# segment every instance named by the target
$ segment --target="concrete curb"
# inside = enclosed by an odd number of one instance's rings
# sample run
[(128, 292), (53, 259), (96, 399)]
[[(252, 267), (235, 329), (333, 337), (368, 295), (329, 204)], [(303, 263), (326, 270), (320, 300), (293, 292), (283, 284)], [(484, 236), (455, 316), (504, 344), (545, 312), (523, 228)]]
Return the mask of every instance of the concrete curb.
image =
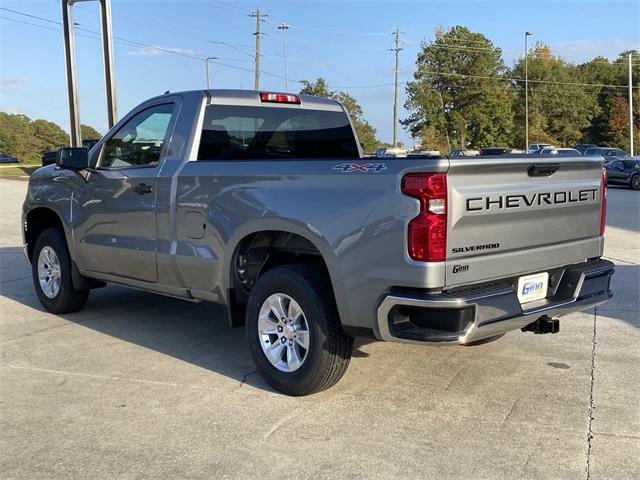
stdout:
[(6, 175), (0, 174), (0, 179), (19, 180), (24, 181), (28, 181), (29, 179), (29, 175)]

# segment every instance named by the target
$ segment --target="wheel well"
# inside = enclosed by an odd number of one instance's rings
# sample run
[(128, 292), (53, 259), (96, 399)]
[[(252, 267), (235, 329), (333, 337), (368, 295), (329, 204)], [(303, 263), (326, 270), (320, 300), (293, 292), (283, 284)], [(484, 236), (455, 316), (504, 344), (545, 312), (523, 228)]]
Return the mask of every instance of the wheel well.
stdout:
[(59, 216), (53, 210), (46, 208), (37, 208), (32, 210), (27, 214), (24, 227), (25, 231), (25, 238), (27, 245), (27, 252), (30, 259), (32, 257), (33, 249), (38, 236), (45, 230), (49, 228), (59, 228), (63, 233), (64, 230), (62, 222)]
[(237, 247), (232, 260), (232, 284), (234, 289), (238, 289), (248, 294), (259, 276), (274, 266), (301, 262), (310, 263), (317, 263), (326, 273), (328, 269), (320, 252), (312, 242), (302, 236), (288, 232), (280, 231), (261, 231), (249, 235), (242, 240)]
[(299, 235), (283, 231), (262, 231), (248, 235), (238, 245), (231, 262), (231, 290), (229, 294), (230, 321), (232, 326), (239, 326), (244, 324), (244, 309), (250, 292), (257, 279), (268, 270), (276, 266), (297, 263), (305, 263), (314, 264), (329, 277), (328, 269), (321, 253), (311, 241)]

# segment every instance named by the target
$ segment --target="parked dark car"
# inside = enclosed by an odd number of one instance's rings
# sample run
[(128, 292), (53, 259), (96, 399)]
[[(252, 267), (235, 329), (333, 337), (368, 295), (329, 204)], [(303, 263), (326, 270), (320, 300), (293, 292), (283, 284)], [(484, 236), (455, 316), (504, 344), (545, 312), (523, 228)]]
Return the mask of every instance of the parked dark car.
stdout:
[(489, 148), (484, 148), (480, 150), (480, 155), (483, 156), (495, 156), (504, 155), (510, 152), (510, 149), (505, 147), (505, 148), (500, 147), (496, 148), (497, 147), (493, 147)]
[(626, 157), (629, 155), (623, 150), (618, 148), (608, 147), (590, 147), (585, 150), (583, 154), (587, 156), (593, 156), (614, 157)]
[(585, 150), (592, 147), (597, 147), (597, 145), (593, 144), (588, 144), (584, 143), (586, 144), (576, 144), (574, 148), (580, 152), (582, 154), (584, 154)]
[(0, 164), (6, 164), (19, 163), (19, 160), (15, 157), (3, 152), (0, 152)]
[(618, 158), (606, 162), (605, 167), (607, 171), (607, 184), (620, 185), (625, 185), (637, 191), (640, 190), (640, 158), (624, 159)]
[[(44, 166), (55, 163), (58, 150), (65, 147), (59, 147), (53, 150), (45, 151), (42, 154), (42, 166)], [(92, 150), (90, 149), (99, 142), (99, 139), (88, 139), (82, 141), (82, 146), (88, 150)]]

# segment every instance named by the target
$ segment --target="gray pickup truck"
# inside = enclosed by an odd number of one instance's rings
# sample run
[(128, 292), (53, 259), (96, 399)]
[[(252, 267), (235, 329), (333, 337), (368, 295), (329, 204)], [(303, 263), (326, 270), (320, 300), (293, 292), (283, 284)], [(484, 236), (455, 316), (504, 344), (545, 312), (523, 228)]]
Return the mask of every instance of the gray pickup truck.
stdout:
[(474, 344), (494, 339), (513, 329), (547, 334), (558, 331), (558, 316), (600, 304), (612, 297), (609, 287), (614, 264), (602, 259), (606, 184), (601, 158), (523, 156), (389, 159), (364, 158), (347, 113), (338, 102), (320, 97), (252, 91), (210, 90), (167, 94), (148, 100), (129, 113), (92, 149), (61, 149), (56, 163), (33, 172), (23, 209), (24, 243), (38, 297), (48, 311), (60, 314), (82, 309), (91, 290), (111, 282), (188, 300), (215, 302), (226, 306), (230, 326), (246, 325), (248, 343), (259, 372), (274, 388), (291, 395), (306, 395), (329, 387), (339, 380), (348, 366), (355, 337), (420, 344)]

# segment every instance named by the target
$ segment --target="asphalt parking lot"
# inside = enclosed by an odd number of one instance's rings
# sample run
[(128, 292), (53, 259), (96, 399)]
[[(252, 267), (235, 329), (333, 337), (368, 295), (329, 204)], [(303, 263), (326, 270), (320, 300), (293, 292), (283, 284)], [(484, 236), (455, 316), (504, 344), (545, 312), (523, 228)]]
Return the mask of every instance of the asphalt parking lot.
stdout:
[(59, 317), (44, 312), (34, 294), (29, 268), (20, 249), (20, 210), (27, 182), (0, 179), (0, 478), (203, 478), (478, 479), (640, 479), (640, 193), (611, 187), (605, 254), (618, 265), (613, 287), (615, 299), (598, 309), (563, 317), (558, 335), (509, 334), (499, 341), (476, 347), (432, 347), (358, 342), (352, 364), (340, 384), (326, 392), (305, 398), (289, 398), (272, 391), (255, 371), (244, 341), (244, 329), (228, 329), (220, 309), (112, 286), (93, 292), (84, 311)]

